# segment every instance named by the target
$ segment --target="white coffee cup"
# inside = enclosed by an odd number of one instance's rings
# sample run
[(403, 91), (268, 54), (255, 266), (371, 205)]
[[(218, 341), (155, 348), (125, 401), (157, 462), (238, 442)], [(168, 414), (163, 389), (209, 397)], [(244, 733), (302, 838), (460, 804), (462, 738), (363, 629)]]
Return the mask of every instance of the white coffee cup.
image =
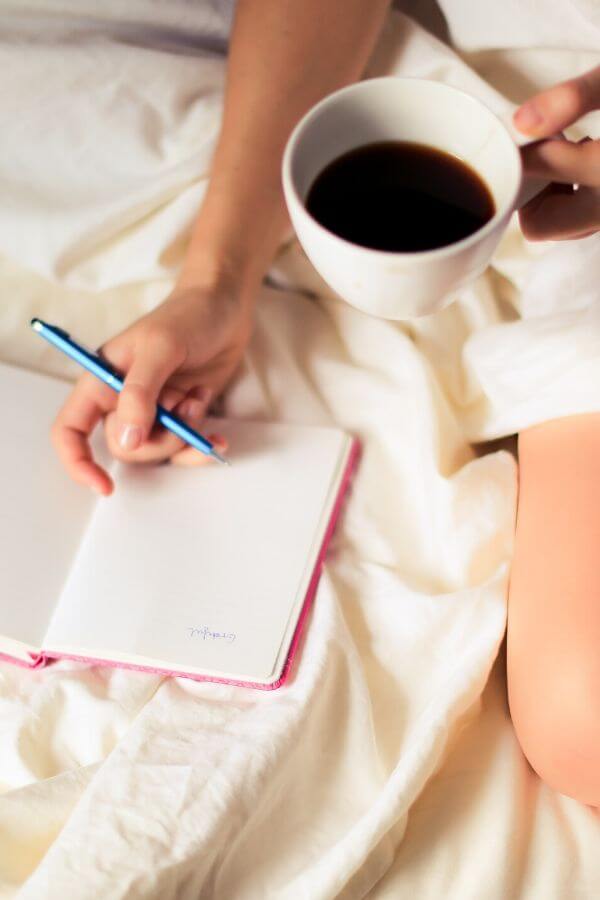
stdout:
[[(335, 92), (314, 106), (298, 123), (288, 141), (283, 160), (283, 185), (288, 210), (300, 243), (318, 272), (340, 297), (358, 309), (383, 318), (400, 319), (429, 314), (451, 303), (458, 288), (477, 277), (487, 267), (514, 209), (525, 200), (522, 190), (522, 168), (517, 142), (507, 126), (480, 101), (462, 91), (439, 82), (412, 78), (384, 77), (360, 82)], [(318, 173), (339, 155), (368, 143), (396, 140), (422, 143), (455, 155), (472, 167), (484, 179), (494, 199), (495, 214), (483, 227), (460, 241), (435, 249), (418, 252), (392, 252), (376, 250), (353, 244), (320, 225), (305, 208), (306, 197)], [(526, 186), (529, 197), (541, 189), (541, 183)]]

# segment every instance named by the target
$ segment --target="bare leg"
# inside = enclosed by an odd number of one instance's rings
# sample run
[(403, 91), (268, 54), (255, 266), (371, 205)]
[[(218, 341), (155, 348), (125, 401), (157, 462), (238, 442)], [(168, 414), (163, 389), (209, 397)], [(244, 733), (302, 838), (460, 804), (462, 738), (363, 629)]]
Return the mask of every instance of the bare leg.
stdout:
[(519, 435), (520, 490), (515, 552), (509, 594), (508, 636), (508, 682), (510, 709), (518, 739), (532, 767), (553, 788), (592, 806), (600, 806), (600, 413), (567, 417), (528, 429)]

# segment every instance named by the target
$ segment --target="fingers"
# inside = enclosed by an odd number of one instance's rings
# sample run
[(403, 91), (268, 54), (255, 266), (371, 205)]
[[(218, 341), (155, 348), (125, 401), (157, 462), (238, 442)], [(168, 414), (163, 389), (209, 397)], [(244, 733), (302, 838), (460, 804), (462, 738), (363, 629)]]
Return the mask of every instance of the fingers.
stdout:
[(581, 184), (593, 187), (600, 187), (600, 141), (584, 140), (578, 143), (566, 141), (544, 141), (528, 145), (521, 150), (524, 167), (527, 173), (553, 181), (569, 184)]
[(560, 186), (552, 185), (523, 207), (519, 214), (521, 228), (526, 238), (531, 241), (572, 239), (586, 236), (600, 228), (600, 191), (596, 188), (581, 188), (575, 192)]
[[(131, 463), (147, 463), (160, 462), (172, 457), (177, 452), (187, 445), (162, 426), (156, 425), (151, 431), (144, 443), (134, 450), (126, 450), (121, 443), (121, 425), (116, 412), (105, 417), (105, 434), (109, 449), (114, 456), (124, 462)], [(171, 401), (178, 392), (178, 405), (169, 406), (162, 394), (159, 399), (162, 405), (172, 409), (176, 415), (182, 418), (195, 430), (200, 430), (210, 401), (211, 392), (205, 388), (196, 388), (182, 398), (181, 393), (167, 388)]]
[[(157, 427), (148, 440), (136, 451), (124, 451), (119, 443), (120, 427), (116, 413), (117, 395), (90, 375), (85, 375), (77, 384), (61, 410), (52, 428), (51, 439), (59, 457), (69, 475), (77, 482), (91, 488), (100, 494), (107, 496), (112, 493), (114, 486), (109, 474), (94, 461), (89, 443), (89, 436), (101, 418), (105, 417), (105, 426), (108, 446), (113, 455), (127, 462), (159, 462), (172, 456), (178, 465), (196, 465), (211, 461), (209, 457), (190, 447), (163, 428)], [(182, 392), (168, 387), (160, 397), (161, 404), (167, 408), (172, 409), (194, 429), (199, 431), (211, 397), (211, 392), (205, 388), (197, 388), (185, 397)], [(218, 435), (208, 437), (220, 453), (228, 447), (226, 441)]]
[(51, 434), (52, 442), (63, 465), (71, 477), (77, 482), (90, 487), (101, 495), (109, 495), (113, 489), (113, 483), (109, 476), (93, 459), (89, 443), (89, 437), (100, 418), (116, 404), (116, 394), (90, 375), (84, 375), (77, 384), (60, 411), (52, 427)]
[(514, 116), (514, 123), (521, 132), (539, 138), (548, 137), (562, 130), (590, 111), (600, 108), (600, 65), (589, 72), (577, 78), (559, 84), (531, 98), (517, 110)]
[(136, 450), (147, 440), (155, 420), (158, 397), (167, 379), (184, 362), (185, 350), (167, 332), (160, 330), (146, 334), (143, 342), (135, 347), (132, 360), (117, 404), (116, 423), (118, 430), (118, 441), (122, 450), (129, 452)]
[[(190, 446), (184, 446), (184, 448), (175, 453), (171, 458), (171, 462), (176, 465), (188, 467), (199, 466), (209, 464), (217, 464), (214, 459)], [(228, 442), (221, 434), (211, 434), (207, 437), (221, 455), (226, 452), (228, 448)]]

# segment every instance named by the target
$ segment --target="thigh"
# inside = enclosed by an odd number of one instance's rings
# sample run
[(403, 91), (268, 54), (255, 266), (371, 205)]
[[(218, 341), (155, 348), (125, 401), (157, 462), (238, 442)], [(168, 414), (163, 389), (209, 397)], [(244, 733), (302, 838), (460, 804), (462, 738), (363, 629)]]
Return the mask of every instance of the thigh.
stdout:
[(508, 626), (508, 675), (510, 708), (519, 739), (534, 768), (542, 768), (572, 765), (578, 758), (583, 765), (600, 763), (600, 414), (586, 414), (556, 420), (528, 429), (519, 435), (519, 499), (514, 560), (510, 580)]

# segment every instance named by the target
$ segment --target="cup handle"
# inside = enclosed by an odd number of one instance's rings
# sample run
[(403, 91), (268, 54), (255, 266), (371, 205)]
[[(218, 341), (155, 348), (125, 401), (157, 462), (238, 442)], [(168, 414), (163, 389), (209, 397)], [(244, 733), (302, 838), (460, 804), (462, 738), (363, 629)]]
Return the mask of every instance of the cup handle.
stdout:
[[(551, 182), (545, 179), (523, 175), (519, 192), (515, 201), (514, 208), (519, 209), (544, 190)], [(503, 123), (511, 135), (516, 145), (520, 148), (534, 142), (520, 132), (513, 124), (511, 111), (510, 115), (502, 117)]]

